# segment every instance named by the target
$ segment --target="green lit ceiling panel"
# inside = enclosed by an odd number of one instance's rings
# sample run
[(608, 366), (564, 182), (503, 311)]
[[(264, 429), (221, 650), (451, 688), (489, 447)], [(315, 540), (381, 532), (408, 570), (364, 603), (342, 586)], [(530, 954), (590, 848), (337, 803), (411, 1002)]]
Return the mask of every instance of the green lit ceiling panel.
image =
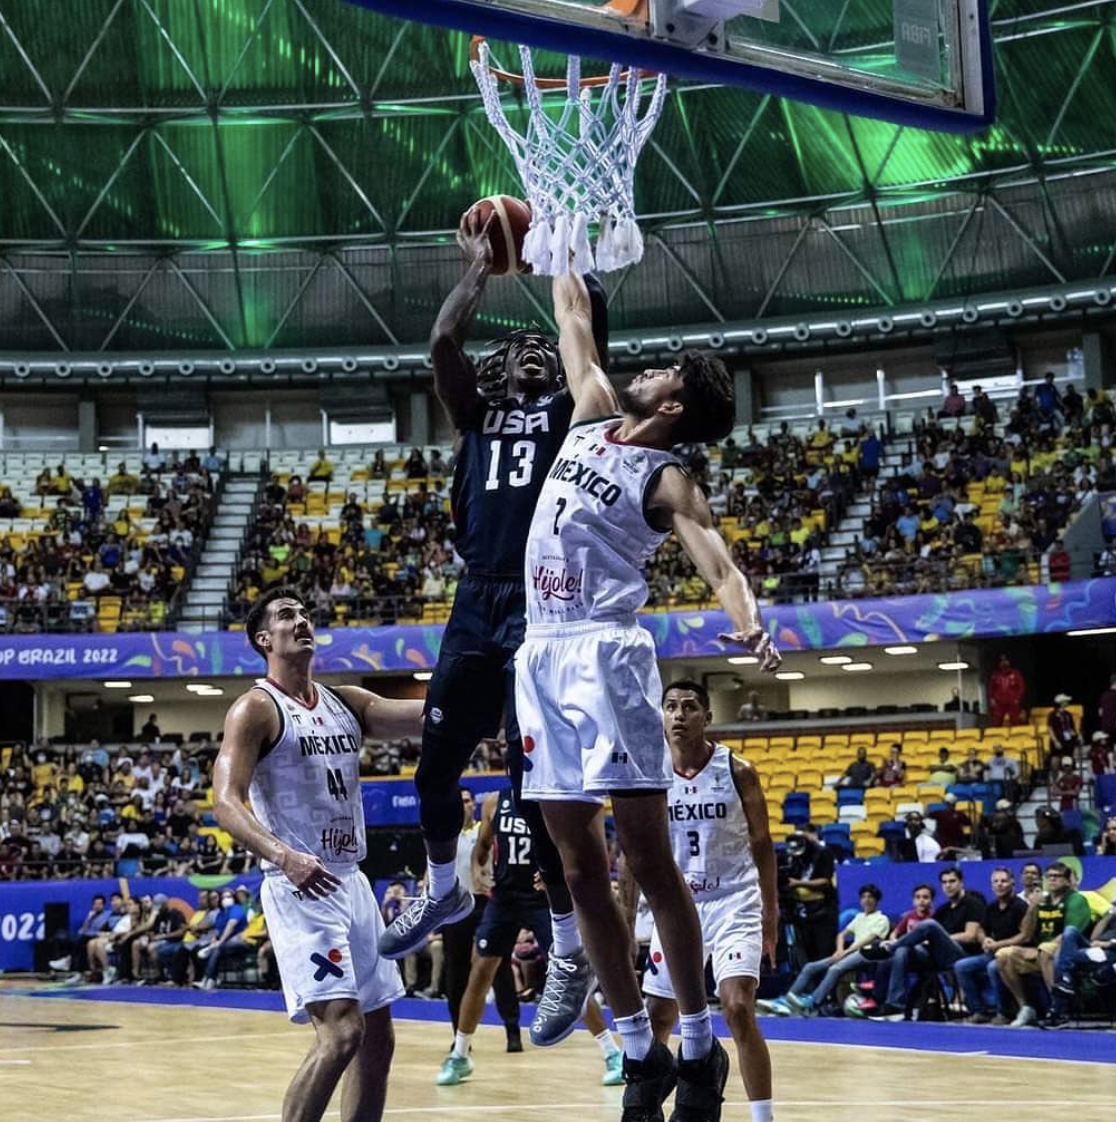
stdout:
[[(423, 341), (438, 305), (460, 272), (452, 234), (462, 210), (481, 195), (519, 191), (513, 162), (484, 116), (469, 71), (467, 37), (387, 19), (338, 0), (87, 0), (62, 6), (42, 0), (0, 1), (0, 347), (95, 349), (296, 346)], [(637, 200), (648, 247), (641, 266), (611, 280), (615, 327), (657, 327), (834, 309), (834, 314), (1033, 284), (1094, 280), (1113, 265), (1116, 165), (1110, 127), (1116, 113), (1116, 2), (992, 0), (1000, 117), (983, 135), (948, 136), (832, 113), (742, 90), (676, 84), (637, 174)], [(877, 4), (849, 2), (793, 6), (815, 35), (858, 51), (878, 41)], [(496, 335), (516, 324), (546, 321), (547, 293), (538, 280), (494, 284), (477, 332)], [(564, 60), (542, 55), (540, 68), (557, 74)]]

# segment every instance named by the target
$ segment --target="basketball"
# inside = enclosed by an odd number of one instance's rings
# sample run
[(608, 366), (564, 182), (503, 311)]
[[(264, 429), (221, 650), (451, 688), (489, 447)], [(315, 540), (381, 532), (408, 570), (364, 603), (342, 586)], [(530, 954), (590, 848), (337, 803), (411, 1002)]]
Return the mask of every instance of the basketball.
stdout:
[(492, 275), (503, 275), (526, 272), (528, 268), (522, 258), (523, 243), (531, 224), (532, 213), (528, 203), (505, 194), (481, 198), (465, 214), (479, 213), (482, 223), (487, 222), (490, 215), (494, 213), (496, 217), (489, 229), (489, 233), (493, 254)]

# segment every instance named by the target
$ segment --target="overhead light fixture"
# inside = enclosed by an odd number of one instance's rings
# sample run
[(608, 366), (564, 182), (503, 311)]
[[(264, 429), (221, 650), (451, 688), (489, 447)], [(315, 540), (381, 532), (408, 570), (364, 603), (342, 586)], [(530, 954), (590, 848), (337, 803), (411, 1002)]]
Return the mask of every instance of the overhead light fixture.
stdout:
[(200, 690), (194, 691), (196, 697), (216, 697), (224, 695), (224, 690), (219, 687), (207, 687)]
[(1066, 632), (1067, 635), (1073, 637), (1082, 637), (1112, 634), (1116, 634), (1116, 627), (1096, 627), (1098, 628), (1077, 629)]
[(109, 689), (121, 689), (132, 688), (132, 682), (124, 680), (103, 681), (104, 688)]
[(150, 703), (154, 701), (154, 696), (150, 694), (139, 694), (135, 695), (129, 695), (128, 700), (134, 703)]
[(201, 683), (190, 683), (185, 685), (185, 689), (189, 692), (196, 693), (200, 693), (214, 687)]
[(899, 656), (914, 655), (918, 653), (918, 648), (914, 646), (905, 645), (907, 646), (890, 646), (884, 648), (885, 653), (891, 656)]
[(969, 669), (969, 664), (964, 661), (955, 661), (951, 662), (943, 662), (938, 664), (938, 669), (944, 671), (951, 672), (961, 671)]
[(853, 659), (849, 656), (845, 655), (830, 655), (826, 656), (822, 656), (818, 659), (822, 664), (829, 665), (844, 665), (852, 663)]
[(434, 674), (430, 671), (420, 671), (413, 674), (414, 680), (422, 682), (430, 681)]
[(873, 664), (869, 662), (850, 662), (842, 667), (843, 671), (850, 672), (867, 672), (873, 670)]
[(775, 677), (780, 680), (787, 681), (795, 681), (805, 679), (805, 673), (798, 671), (782, 671), (775, 674)]
[(744, 656), (734, 656), (727, 659), (728, 663), (732, 665), (758, 665), (759, 659), (755, 656), (748, 655)]

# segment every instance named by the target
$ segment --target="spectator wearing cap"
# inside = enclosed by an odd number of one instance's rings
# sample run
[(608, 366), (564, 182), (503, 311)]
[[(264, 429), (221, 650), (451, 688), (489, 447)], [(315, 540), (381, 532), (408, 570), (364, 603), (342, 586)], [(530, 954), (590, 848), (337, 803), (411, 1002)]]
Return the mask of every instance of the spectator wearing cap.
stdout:
[(1075, 767), (1073, 756), (1064, 756), (1051, 779), (1050, 786), (1050, 794), (1053, 799), (1059, 800), (1059, 809), (1063, 811), (1076, 809), (1082, 786), (1082, 780)]
[(993, 812), (983, 823), (981, 842), (981, 848), (986, 858), (1010, 858), (1017, 851), (1027, 849), (1022, 827), (1014, 812), (1012, 803), (1005, 797), (996, 802)]
[(936, 825), (934, 840), (941, 849), (941, 860), (952, 860), (957, 858), (958, 851), (965, 849), (972, 827), (972, 822), (968, 815), (956, 809), (957, 797), (953, 792), (948, 792), (945, 797), (945, 809), (936, 811), (930, 816)]
[(1051, 759), (1067, 755), (1072, 755), (1081, 742), (1076, 727), (1074, 717), (1067, 707), (1072, 699), (1066, 693), (1058, 693), (1054, 698), (1054, 707), (1048, 716), (1049, 750)]
[(923, 815), (915, 810), (906, 815), (904, 822), (905, 831), (903, 838), (899, 840), (897, 848), (897, 859), (904, 862), (933, 862), (937, 860), (942, 848), (935, 839), (926, 831)]
[(1001, 784), (1005, 795), (1014, 806), (1017, 802), (1018, 784), (1020, 776), (1020, 766), (1018, 760), (1006, 755), (1003, 743), (998, 743), (993, 746), (993, 755), (986, 760), (985, 777), (987, 782)]
[(1112, 747), (1108, 733), (1099, 730), (1093, 733), (1089, 756), (1089, 760), (1094, 776), (1110, 775), (1115, 771)]

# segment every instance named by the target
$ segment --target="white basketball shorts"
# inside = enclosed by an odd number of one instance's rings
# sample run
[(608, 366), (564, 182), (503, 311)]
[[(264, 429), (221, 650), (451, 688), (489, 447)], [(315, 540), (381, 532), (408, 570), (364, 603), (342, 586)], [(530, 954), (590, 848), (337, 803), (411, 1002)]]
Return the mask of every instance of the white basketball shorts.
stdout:
[(516, 655), (516, 711), (524, 746), (524, 797), (534, 800), (568, 800), (603, 802), (609, 791), (669, 789), (672, 770), (661, 717), (661, 682), (651, 636), (643, 627), (592, 623), (528, 626), (526, 638)]
[(281, 875), (265, 875), (261, 889), (261, 899), (282, 982), (289, 1017), (293, 1022), (308, 1023), (307, 1004), (336, 999), (358, 1000), (362, 1013), (370, 1013), (405, 995), (397, 964), (378, 955), (378, 939), (385, 926), (368, 880), (354, 865), (347, 874), (332, 868), (341, 878), (341, 886), (322, 900), (297, 895), (293, 884)]
[[(735, 977), (750, 977), (759, 980), (762, 955), (762, 902), (758, 890), (706, 900), (695, 900), (702, 933), (706, 960), (711, 959), (715, 982), (719, 986), (724, 979)], [(674, 993), (657, 926), (652, 934), (647, 968), (643, 981), (643, 991), (653, 996), (673, 999)]]

